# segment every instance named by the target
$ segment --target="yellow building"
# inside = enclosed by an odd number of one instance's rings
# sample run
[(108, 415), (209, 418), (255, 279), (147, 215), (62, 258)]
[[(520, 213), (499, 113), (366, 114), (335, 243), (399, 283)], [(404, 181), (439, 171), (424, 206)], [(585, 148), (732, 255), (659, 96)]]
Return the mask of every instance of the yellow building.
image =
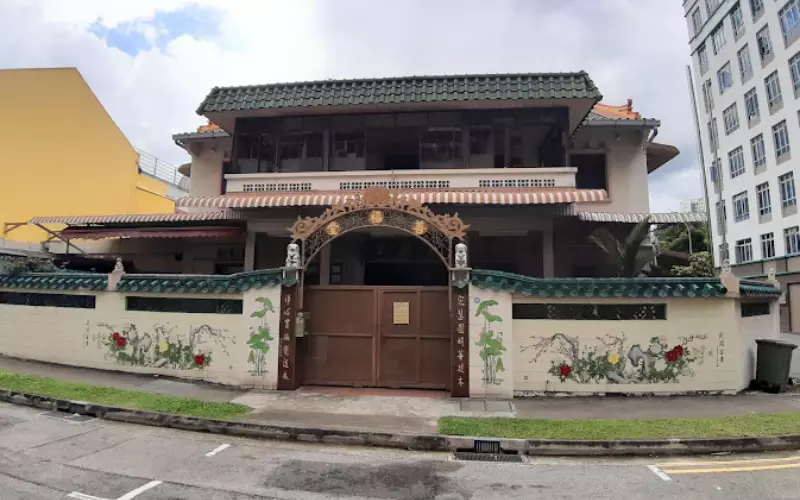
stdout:
[(76, 68), (0, 70), (0, 109), (3, 115), (0, 121), (0, 172), (3, 180), (0, 184), (0, 237), (21, 241), (35, 242), (47, 239), (49, 235), (39, 227), (21, 224), (38, 215), (87, 215), (161, 213), (174, 211), (174, 203), (168, 196), (169, 184), (140, 172), (139, 155), (100, 103)]

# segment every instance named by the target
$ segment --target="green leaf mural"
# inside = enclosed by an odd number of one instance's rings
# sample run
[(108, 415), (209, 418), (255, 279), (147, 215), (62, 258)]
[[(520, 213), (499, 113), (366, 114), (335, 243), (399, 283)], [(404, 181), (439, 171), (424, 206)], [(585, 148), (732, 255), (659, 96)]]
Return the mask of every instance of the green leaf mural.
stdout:
[(484, 324), (479, 335), (476, 345), (481, 348), (479, 355), (484, 364), (483, 373), (483, 381), (485, 385), (499, 385), (502, 381), (497, 374), (505, 371), (502, 357), (506, 349), (503, 343), (503, 332), (493, 330), (492, 325), (503, 321), (502, 317), (491, 312), (490, 308), (498, 305), (498, 301), (490, 299), (482, 301), (477, 297), (478, 304), (475, 315), (477, 317), (482, 316), (484, 320)]
[(264, 376), (268, 371), (266, 364), (266, 354), (270, 351), (270, 346), (269, 342), (274, 340), (269, 329), (267, 322), (268, 321), (267, 314), (275, 312), (274, 307), (270, 299), (263, 297), (259, 297), (254, 299), (256, 303), (261, 305), (261, 308), (251, 313), (250, 317), (260, 319), (260, 325), (250, 327), (250, 336), (247, 343), (250, 348), (250, 352), (248, 356), (248, 363), (253, 364), (252, 375), (260, 376)]

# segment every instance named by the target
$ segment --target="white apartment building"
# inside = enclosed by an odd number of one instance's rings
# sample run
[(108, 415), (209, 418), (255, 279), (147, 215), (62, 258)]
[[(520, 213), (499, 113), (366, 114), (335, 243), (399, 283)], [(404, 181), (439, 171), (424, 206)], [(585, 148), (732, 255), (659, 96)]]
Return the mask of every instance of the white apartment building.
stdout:
[(692, 78), (702, 159), (712, 232), (715, 262), (719, 265), (727, 259), (737, 274), (761, 274), (773, 267), (780, 274), (800, 270), (800, 219), (797, 204), (798, 163), (800, 159), (800, 40), (800, 0), (684, 0), (693, 66)]
[(681, 200), (680, 205), (680, 212), (686, 212), (699, 213), (704, 214), (706, 211), (706, 203), (705, 198), (693, 198), (691, 199), (687, 199)]

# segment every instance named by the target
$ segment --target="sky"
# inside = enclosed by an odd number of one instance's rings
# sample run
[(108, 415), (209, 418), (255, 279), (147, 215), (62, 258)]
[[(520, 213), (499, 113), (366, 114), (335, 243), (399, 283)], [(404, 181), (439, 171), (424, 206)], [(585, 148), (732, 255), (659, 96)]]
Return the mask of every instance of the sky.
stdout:
[(206, 121), (194, 111), (212, 87), (332, 78), (380, 77), (428, 74), (587, 71), (601, 91), (607, 104), (623, 104), (629, 97), (642, 116), (662, 120), (657, 141), (676, 145), (682, 154), (650, 176), (651, 211), (678, 211), (679, 200), (702, 196), (685, 65), (690, 64), (686, 26), (680, 0), (290, 0), (0, 0), (0, 68), (77, 67), (104, 106), (134, 146), (178, 165), (189, 158), (171, 139), (172, 134), (191, 131)]

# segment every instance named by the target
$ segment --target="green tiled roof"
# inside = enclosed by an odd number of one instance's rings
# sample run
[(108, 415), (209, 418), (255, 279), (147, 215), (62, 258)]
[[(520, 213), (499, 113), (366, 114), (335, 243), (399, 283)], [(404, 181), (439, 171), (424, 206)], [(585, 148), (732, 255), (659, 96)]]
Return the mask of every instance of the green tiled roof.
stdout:
[(108, 287), (108, 278), (107, 274), (66, 272), (67, 273), (28, 273), (14, 276), (8, 275), (0, 275), (0, 288), (48, 289), (51, 290), (102, 290)]
[(335, 80), (272, 84), (251, 86), (213, 88), (196, 112), (201, 115), (214, 112), (233, 112), (250, 110), (367, 105), (387, 105), (407, 103), (435, 103), (465, 101), (496, 101), (546, 99), (590, 99), (599, 101), (602, 97), (598, 89), (585, 71), (573, 73), (549, 73), (434, 76), (417, 76), (379, 79)]
[(769, 283), (765, 282), (750, 280), (740, 280), (739, 287), (741, 297), (777, 299), (782, 293), (781, 289), (776, 287)]
[(260, 288), (277, 286), (282, 283), (282, 269), (270, 269), (227, 275), (201, 275), (124, 275), (117, 286), (117, 290), (128, 292), (177, 293), (237, 293), (253, 288), (260, 289)]
[(472, 270), (472, 284), (480, 288), (521, 294), (525, 296), (548, 297), (572, 297), (581, 298), (592, 297), (611, 298), (618, 297), (641, 298), (692, 297), (723, 297), (727, 291), (718, 278), (536, 278), (505, 272), (485, 270)]

